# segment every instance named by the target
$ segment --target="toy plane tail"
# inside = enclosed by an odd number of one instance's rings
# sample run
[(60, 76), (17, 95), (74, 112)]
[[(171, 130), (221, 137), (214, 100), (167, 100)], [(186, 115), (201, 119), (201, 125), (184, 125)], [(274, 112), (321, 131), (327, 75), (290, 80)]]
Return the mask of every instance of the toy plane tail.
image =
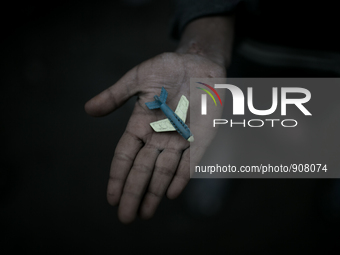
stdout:
[(166, 91), (163, 86), (161, 92), (161, 93), (159, 97), (156, 95), (155, 97), (154, 95), (155, 101), (145, 103), (150, 110), (155, 109), (160, 108), (161, 105), (165, 103), (168, 95), (167, 91)]

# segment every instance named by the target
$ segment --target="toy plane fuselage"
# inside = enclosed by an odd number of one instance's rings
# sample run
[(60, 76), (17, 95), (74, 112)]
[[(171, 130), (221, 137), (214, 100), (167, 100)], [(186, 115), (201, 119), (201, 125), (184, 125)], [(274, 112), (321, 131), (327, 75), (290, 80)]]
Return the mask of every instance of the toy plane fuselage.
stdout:
[(189, 106), (189, 102), (183, 94), (178, 104), (175, 112), (166, 104), (167, 92), (162, 86), (161, 96), (154, 95), (155, 101), (150, 102), (146, 103), (147, 107), (150, 109), (156, 109), (160, 108), (166, 116), (168, 118), (162, 120), (150, 123), (150, 124), (154, 131), (159, 132), (176, 131), (180, 134), (187, 140), (192, 143), (194, 140), (193, 136), (189, 128), (185, 123), (187, 112)]

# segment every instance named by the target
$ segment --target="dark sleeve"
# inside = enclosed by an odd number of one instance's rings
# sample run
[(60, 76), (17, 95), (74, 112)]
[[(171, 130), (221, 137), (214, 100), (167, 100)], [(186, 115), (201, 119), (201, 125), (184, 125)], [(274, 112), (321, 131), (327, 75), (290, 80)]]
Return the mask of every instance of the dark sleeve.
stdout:
[(242, 0), (175, 0), (175, 14), (171, 26), (171, 36), (175, 39), (179, 39), (182, 32), (186, 24), (195, 19), (204, 16), (212, 15), (217, 14), (225, 14), (230, 13), (234, 11), (237, 5)]

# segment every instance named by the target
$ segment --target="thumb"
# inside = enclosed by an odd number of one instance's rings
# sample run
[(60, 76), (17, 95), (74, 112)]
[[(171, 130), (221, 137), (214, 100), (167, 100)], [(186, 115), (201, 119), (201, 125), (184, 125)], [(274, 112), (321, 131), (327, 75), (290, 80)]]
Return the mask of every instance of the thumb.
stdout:
[(137, 88), (136, 84), (137, 78), (137, 68), (135, 67), (128, 72), (118, 81), (113, 85), (91, 99), (85, 104), (85, 111), (90, 115), (95, 117), (104, 116), (112, 112), (117, 109), (127, 101), (131, 97), (137, 93)]

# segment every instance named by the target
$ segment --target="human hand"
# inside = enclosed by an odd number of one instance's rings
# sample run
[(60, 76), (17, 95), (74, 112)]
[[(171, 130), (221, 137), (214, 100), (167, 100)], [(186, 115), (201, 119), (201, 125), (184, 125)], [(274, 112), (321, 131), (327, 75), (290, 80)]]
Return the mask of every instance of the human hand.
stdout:
[[(151, 218), (165, 193), (169, 199), (176, 198), (182, 191), (190, 179), (189, 163), (190, 143), (176, 132), (155, 133), (149, 123), (165, 118), (161, 110), (149, 110), (144, 103), (152, 101), (155, 94), (159, 95), (163, 86), (168, 92), (167, 104), (174, 110), (182, 94), (189, 98), (190, 77), (203, 78), (225, 77), (225, 70), (224, 66), (213, 61), (206, 57), (196, 54), (163, 53), (136, 66), (127, 73), (115, 84), (99, 94), (86, 103), (85, 108), (86, 112), (93, 116), (103, 116), (112, 112), (122, 105), (132, 96), (137, 95), (137, 101), (134, 109), (125, 131), (116, 148), (111, 166), (107, 192), (108, 202), (112, 205), (119, 205), (118, 216), (122, 222), (127, 223), (133, 221), (138, 213), (144, 219)], [(196, 152), (194, 162), (198, 161), (204, 152), (204, 144), (209, 143), (206, 139)], [(187, 118), (187, 124), (190, 128), (190, 118)], [(206, 136), (208, 140), (213, 136)], [(194, 124), (199, 126), (199, 122)]]

